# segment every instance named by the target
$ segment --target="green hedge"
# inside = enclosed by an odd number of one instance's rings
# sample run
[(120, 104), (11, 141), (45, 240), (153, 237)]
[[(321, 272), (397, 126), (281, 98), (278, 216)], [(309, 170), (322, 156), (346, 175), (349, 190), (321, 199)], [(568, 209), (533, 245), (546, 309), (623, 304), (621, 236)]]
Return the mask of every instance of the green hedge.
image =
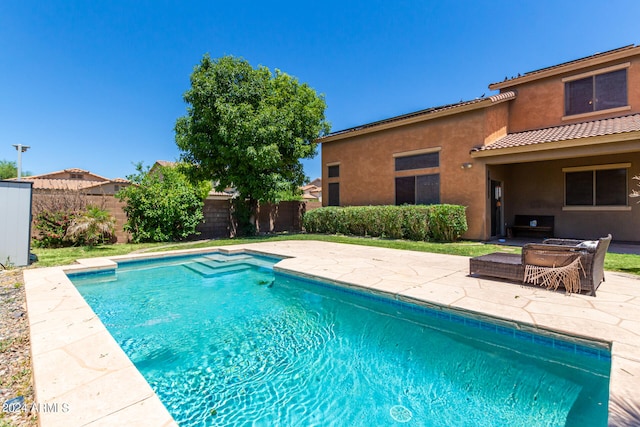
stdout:
[(418, 241), (441, 241), (445, 242), (457, 240), (467, 229), (466, 215), (464, 206), (441, 204), (443, 205), (369, 206), (337, 207), (327, 207), (315, 209), (304, 214), (303, 225), (306, 231), (312, 233), (337, 234), (404, 239)]

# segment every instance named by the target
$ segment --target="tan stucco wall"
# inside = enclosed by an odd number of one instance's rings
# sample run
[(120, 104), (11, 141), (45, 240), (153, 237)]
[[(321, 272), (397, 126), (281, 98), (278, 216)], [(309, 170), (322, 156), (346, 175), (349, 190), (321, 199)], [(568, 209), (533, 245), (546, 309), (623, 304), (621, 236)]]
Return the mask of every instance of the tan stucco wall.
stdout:
[[(620, 60), (606, 63), (593, 67), (582, 69), (578, 71), (557, 75), (544, 79), (521, 84), (513, 88), (507, 88), (503, 90), (517, 90), (517, 98), (509, 103), (510, 107), (509, 133), (587, 121), (632, 114), (640, 112), (640, 58), (626, 58)], [(631, 62), (627, 72), (628, 102), (631, 109), (623, 112), (596, 112), (588, 117), (580, 117), (576, 119), (567, 118), (563, 121), (564, 111), (564, 87), (563, 78), (588, 72), (594, 71), (627, 62)]]
[(553, 215), (555, 219), (555, 236), (562, 238), (597, 238), (611, 233), (615, 241), (640, 241), (640, 206), (637, 199), (629, 198), (630, 210), (608, 210), (563, 211), (564, 197), (564, 175), (561, 168), (570, 167), (599, 165), (621, 163), (631, 163), (628, 173), (629, 193), (639, 182), (631, 178), (640, 173), (640, 153), (627, 154), (527, 163), (520, 163), (490, 168), (490, 175), (505, 177), (504, 198), (505, 221), (511, 226), (515, 214), (536, 215)]
[[(395, 205), (395, 177), (440, 173), (440, 202), (467, 206), (468, 233), (463, 237), (474, 239), (483, 239), (485, 234), (485, 219), (486, 175), (482, 163), (471, 159), (469, 152), (473, 147), (482, 145), (488, 135), (499, 135), (506, 132), (506, 115), (508, 111), (506, 105), (500, 104), (493, 107), (427, 121), (322, 144), (323, 177), (327, 177), (327, 165), (340, 163), (340, 178), (323, 178), (323, 194), (328, 196), (328, 183), (340, 182), (340, 202), (341, 206), (358, 205)], [(399, 172), (395, 171), (394, 153), (398, 153), (440, 147), (440, 167)], [(472, 168), (462, 168), (462, 163), (472, 163)], [(327, 205), (328, 197), (323, 197), (323, 203)]]

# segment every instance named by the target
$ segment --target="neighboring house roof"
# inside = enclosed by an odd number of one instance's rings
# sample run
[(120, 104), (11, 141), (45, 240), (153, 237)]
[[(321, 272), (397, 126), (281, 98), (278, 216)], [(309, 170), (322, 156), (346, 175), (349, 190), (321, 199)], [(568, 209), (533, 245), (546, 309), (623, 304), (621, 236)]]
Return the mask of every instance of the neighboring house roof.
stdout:
[(516, 98), (516, 92), (512, 91), (507, 91), (498, 94), (486, 97), (483, 96), (469, 101), (462, 101), (458, 103), (434, 107), (366, 124), (331, 133), (318, 139), (319, 143), (324, 143), (352, 136), (355, 134), (367, 133), (430, 119), (464, 112), (487, 107), (494, 104), (510, 100)]
[(160, 166), (174, 166), (176, 163), (177, 162), (161, 160), (156, 160), (158, 161), (154, 162)]
[(317, 183), (321, 185), (321, 180), (319, 178), (304, 186), (300, 187), (303, 193), (301, 197), (305, 200), (313, 200), (320, 201), (322, 193), (322, 187), (313, 183)]
[(92, 188), (98, 188), (105, 185), (114, 183), (117, 184), (129, 184), (128, 180), (121, 178), (109, 179), (82, 169), (76, 168), (71, 168), (44, 174), (22, 177), (22, 180), (32, 182), (34, 190), (84, 190)]
[(319, 177), (309, 182), (308, 186), (309, 185), (314, 185), (321, 188), (322, 184), (322, 179)]
[[(480, 153), (497, 150), (514, 148), (548, 143), (611, 135), (616, 135), (633, 132), (640, 132), (640, 114), (636, 114), (626, 116), (558, 126), (543, 129), (520, 132), (510, 134), (490, 144), (474, 150), (476, 154), (483, 155)], [(638, 135), (633, 135), (634, 138), (638, 138)]]
[(208, 194), (207, 198), (218, 199), (223, 199), (225, 200), (234, 198), (234, 196), (238, 193), (234, 190), (230, 189), (227, 191), (219, 191), (211, 190)]
[(34, 179), (66, 179), (62, 177), (70, 176), (72, 174), (78, 174), (82, 175), (82, 180), (93, 181), (109, 181), (109, 179), (99, 175), (92, 173), (89, 171), (77, 168), (70, 168), (62, 170), (48, 173), (44, 174), (28, 176), (23, 178), (31, 180)]

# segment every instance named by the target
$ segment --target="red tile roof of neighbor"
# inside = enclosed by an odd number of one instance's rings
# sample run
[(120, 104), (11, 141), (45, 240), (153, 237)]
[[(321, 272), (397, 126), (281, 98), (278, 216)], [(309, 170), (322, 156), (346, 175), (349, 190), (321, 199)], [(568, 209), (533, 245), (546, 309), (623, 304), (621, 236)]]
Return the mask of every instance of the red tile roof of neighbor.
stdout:
[[(22, 177), (23, 181), (31, 181), (33, 184), (33, 189), (62, 190), (75, 190), (86, 189), (112, 183), (122, 184), (123, 183), (129, 183), (129, 181), (123, 178), (109, 179), (82, 169), (76, 168), (69, 168), (62, 170), (44, 174)], [(81, 174), (83, 178), (56, 178), (56, 176), (64, 176), (69, 174)]]
[(599, 120), (559, 126), (510, 134), (488, 145), (481, 147), (476, 151), (484, 151), (525, 146), (541, 144), (552, 142), (563, 141), (600, 136), (611, 135), (640, 131), (640, 114), (636, 114), (626, 116)]

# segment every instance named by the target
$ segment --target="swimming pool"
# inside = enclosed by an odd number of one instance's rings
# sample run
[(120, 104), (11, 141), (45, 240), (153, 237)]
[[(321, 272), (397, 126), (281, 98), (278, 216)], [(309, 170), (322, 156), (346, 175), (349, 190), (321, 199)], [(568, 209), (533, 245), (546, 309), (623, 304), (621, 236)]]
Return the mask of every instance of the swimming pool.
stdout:
[[(500, 425), (606, 425), (610, 360), (607, 351), (492, 324), (440, 310), (421, 307), (326, 284), (275, 273), (269, 268), (275, 260), (238, 255), (228, 257), (216, 255), (122, 264), (115, 273), (71, 276), (73, 282), (181, 425), (313, 425)], [(221, 269), (207, 267), (218, 264)]]

